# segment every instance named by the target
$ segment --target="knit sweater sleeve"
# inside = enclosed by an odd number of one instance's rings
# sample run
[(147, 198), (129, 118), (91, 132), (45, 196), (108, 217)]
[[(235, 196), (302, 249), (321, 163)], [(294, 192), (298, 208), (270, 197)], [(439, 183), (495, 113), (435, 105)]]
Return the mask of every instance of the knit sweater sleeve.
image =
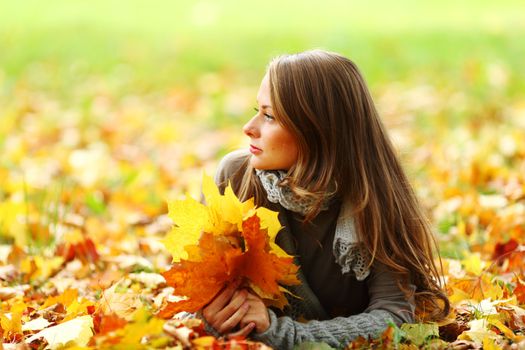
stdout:
[[(291, 349), (296, 345), (305, 342), (324, 342), (335, 348), (343, 348), (351, 341), (359, 336), (376, 337), (388, 326), (390, 320), (398, 325), (402, 323), (410, 323), (414, 321), (413, 315), (415, 308), (413, 298), (407, 298), (402, 290), (398, 286), (392, 274), (384, 266), (376, 264), (367, 280), (370, 300), (368, 307), (361, 313), (347, 317), (339, 317), (322, 321), (312, 320), (305, 323), (298, 322), (287, 316), (277, 317), (273, 311), (269, 309), (270, 327), (264, 332), (251, 335), (253, 338), (277, 349)], [(348, 300), (351, 302), (351, 295)], [(409, 287), (414, 290), (414, 286)]]

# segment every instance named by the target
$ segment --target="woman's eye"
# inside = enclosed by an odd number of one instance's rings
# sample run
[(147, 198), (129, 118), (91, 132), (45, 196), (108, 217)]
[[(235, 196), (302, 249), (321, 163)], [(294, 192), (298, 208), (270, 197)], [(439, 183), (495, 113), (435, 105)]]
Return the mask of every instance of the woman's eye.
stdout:
[[(264, 116), (266, 120), (272, 120), (276, 119), (274, 117), (270, 115), (265, 113)], [(259, 112), (259, 109), (258, 108), (254, 108), (255, 111), (258, 112)]]

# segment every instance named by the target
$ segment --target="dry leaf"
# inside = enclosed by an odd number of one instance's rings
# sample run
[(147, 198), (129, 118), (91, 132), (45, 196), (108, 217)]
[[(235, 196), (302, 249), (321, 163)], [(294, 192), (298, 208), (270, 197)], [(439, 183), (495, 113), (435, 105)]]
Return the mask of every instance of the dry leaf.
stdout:
[(82, 316), (52, 327), (47, 328), (32, 336), (25, 340), (28, 344), (41, 338), (43, 338), (48, 342), (46, 349), (58, 349), (65, 346), (74, 344), (80, 346), (86, 346), (93, 335), (93, 320), (91, 316)]
[(103, 291), (102, 295), (99, 301), (99, 306), (102, 313), (107, 314), (115, 314), (119, 317), (129, 321), (132, 319), (137, 310), (143, 307), (142, 303), (140, 300), (140, 295), (129, 290), (117, 291), (119, 284), (118, 282), (111, 287)]

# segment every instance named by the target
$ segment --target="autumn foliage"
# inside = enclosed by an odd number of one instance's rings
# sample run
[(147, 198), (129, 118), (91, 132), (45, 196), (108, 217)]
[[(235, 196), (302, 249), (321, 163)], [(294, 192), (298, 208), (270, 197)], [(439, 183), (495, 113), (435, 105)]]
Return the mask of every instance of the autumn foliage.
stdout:
[[(274, 212), (255, 207), (251, 201), (240, 203), (228, 187), (221, 196), (212, 180), (201, 181), (203, 169), (212, 174), (224, 153), (246, 145), (241, 126), (247, 119), (258, 87), (241, 83), (238, 78), (256, 76), (264, 67), (249, 63), (258, 73), (231, 68), (196, 74), (196, 85), (168, 83), (167, 90), (155, 90), (146, 78), (141, 85), (129, 75), (135, 66), (113, 66), (115, 74), (98, 75), (82, 64), (29, 60), (15, 76), (7, 64), (0, 73), (0, 81), (6, 87), (0, 95), (0, 294), (0, 331), (3, 349), (58, 349), (74, 347), (88, 349), (178, 349), (262, 348), (248, 339), (234, 341), (208, 335), (199, 320), (166, 320), (158, 316), (171, 302), (196, 300), (195, 309), (235, 275), (274, 306), (293, 273), (290, 257), (275, 242), (280, 225)], [(474, 51), (467, 60), (453, 60), (453, 70), (431, 69), (425, 58), (419, 70), (409, 64), (396, 81), (381, 75), (372, 90), (382, 117), (405, 166), (424, 210), (429, 214), (443, 259), (443, 279), (452, 308), (448, 317), (440, 323), (392, 327), (374, 339), (356, 338), (347, 348), (524, 349), (525, 319), (525, 107), (519, 70), (521, 56), (509, 51), (515, 63)], [(265, 255), (265, 274), (254, 274), (249, 262), (264, 258), (254, 253)], [(385, 49), (375, 56), (378, 62), (392, 51), (392, 45), (367, 45)], [(219, 275), (218, 281), (195, 277), (196, 273)], [(25, 45), (14, 37), (4, 42), (17, 48)], [(195, 200), (202, 191), (206, 195), (206, 206)], [(261, 62), (267, 59), (268, 50), (261, 48)], [(495, 55), (507, 51), (497, 43)], [(314, 344), (314, 348), (327, 349), (326, 344)], [(13, 63), (20, 52), (12, 49)], [(25, 42), (33, 53), (34, 41)], [(178, 198), (189, 192), (183, 201), (165, 199)], [(148, 75), (154, 80), (166, 74)], [(470, 46), (460, 35), (457, 41)], [(191, 265), (193, 276), (184, 272)], [(135, 58), (132, 45), (128, 53)]]
[[(296, 274), (298, 267), (293, 264), (293, 258), (273, 249), (270, 244), (269, 227), (273, 230), (273, 238), (275, 238), (275, 228), (279, 229), (279, 222), (275, 221), (277, 213), (270, 212), (266, 209), (253, 207), (252, 200), (242, 203), (235, 197), (230, 186), (226, 190), (226, 195), (220, 195), (210, 179), (204, 177), (204, 195), (211, 204), (207, 207), (193, 201), (192, 207), (205, 213), (204, 217), (211, 221), (202, 221), (200, 225), (194, 225), (190, 217), (175, 222), (177, 226), (166, 241), (168, 247), (180, 238), (183, 242), (188, 236), (195, 237), (199, 235), (198, 244), (184, 246), (187, 258), (174, 263), (170, 270), (163, 273), (167, 283), (174, 288), (177, 295), (185, 297), (185, 299), (168, 304), (158, 315), (162, 317), (169, 317), (181, 311), (194, 312), (205, 306), (225, 285), (239, 279), (243, 280), (244, 284), (272, 305), (284, 306), (287, 302), (279, 283), (290, 285), (299, 283)], [(261, 226), (261, 220), (258, 215), (264, 215), (266, 228)], [(174, 217), (179, 218), (181, 214), (170, 212)], [(175, 204), (170, 208), (183, 208)], [(191, 223), (192, 227), (186, 227), (185, 223)]]

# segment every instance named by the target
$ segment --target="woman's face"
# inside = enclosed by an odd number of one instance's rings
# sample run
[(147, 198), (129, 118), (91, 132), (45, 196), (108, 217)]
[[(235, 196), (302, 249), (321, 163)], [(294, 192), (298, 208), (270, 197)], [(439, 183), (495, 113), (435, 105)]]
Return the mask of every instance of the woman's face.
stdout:
[(252, 154), (250, 161), (252, 166), (256, 169), (265, 170), (287, 170), (296, 163), (298, 155), (298, 149), (296, 140), (289, 131), (284, 128), (274, 116), (271, 104), (269, 78), (267, 73), (261, 83), (257, 97), (258, 109), (257, 113), (243, 128), (244, 133), (250, 138), (250, 151)]

